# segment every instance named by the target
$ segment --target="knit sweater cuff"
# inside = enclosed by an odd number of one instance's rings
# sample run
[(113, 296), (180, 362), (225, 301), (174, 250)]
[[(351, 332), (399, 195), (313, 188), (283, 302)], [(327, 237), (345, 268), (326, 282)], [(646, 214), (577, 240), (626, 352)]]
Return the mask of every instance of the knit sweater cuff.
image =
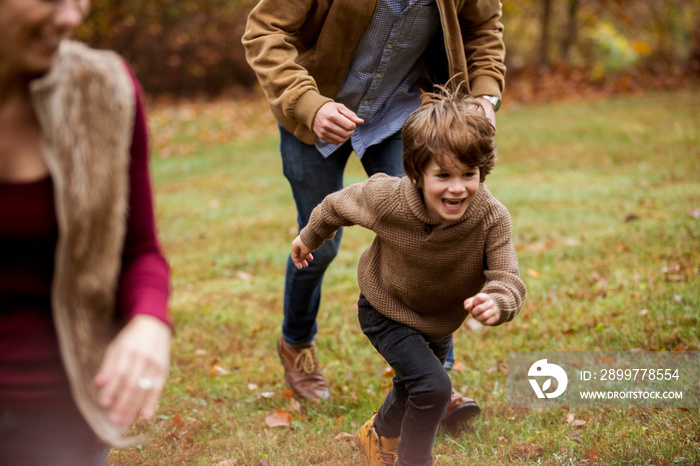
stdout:
[(317, 250), (321, 246), (326, 239), (315, 233), (312, 229), (307, 226), (301, 231), (299, 235), (304, 245), (313, 251)]
[(515, 316), (518, 312), (510, 309), (505, 300), (502, 296), (492, 295), (492, 298), (498, 307), (500, 313), (499, 320), (493, 325), (500, 325), (507, 322), (511, 321)]

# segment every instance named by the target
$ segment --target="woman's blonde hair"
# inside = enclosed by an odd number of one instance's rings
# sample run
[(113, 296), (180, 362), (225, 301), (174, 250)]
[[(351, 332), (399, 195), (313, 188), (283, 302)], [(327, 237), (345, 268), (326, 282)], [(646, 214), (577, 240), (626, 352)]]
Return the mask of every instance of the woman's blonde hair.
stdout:
[(484, 181), (485, 177), (494, 167), (496, 158), (495, 129), (486, 116), (483, 108), (476, 99), (467, 95), (462, 84), (454, 86), (435, 86), (435, 92), (425, 93), (421, 105), (407, 119), (402, 128), (403, 156), (404, 169), (407, 176), (414, 181), (420, 182), (425, 169), (432, 159), (440, 166), (445, 168), (450, 165), (446, 157), (453, 156), (466, 166), (480, 168), (480, 181)]

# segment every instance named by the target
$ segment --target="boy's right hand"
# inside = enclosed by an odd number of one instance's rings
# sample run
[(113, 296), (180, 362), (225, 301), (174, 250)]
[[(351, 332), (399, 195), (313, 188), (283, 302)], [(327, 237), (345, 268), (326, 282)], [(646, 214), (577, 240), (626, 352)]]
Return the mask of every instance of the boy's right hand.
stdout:
[(308, 266), (310, 261), (313, 261), (313, 255), (310, 253), (312, 252), (303, 242), (298, 235), (292, 243), (291, 250), (291, 258), (295, 266), (300, 270)]

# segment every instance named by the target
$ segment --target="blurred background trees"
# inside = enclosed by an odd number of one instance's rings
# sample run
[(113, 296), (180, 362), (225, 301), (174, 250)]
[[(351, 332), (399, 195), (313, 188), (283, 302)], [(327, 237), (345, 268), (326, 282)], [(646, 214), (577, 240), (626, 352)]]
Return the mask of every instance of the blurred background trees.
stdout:
[[(509, 94), (517, 94), (520, 100), (575, 91), (570, 87), (612, 85), (633, 88), (673, 86), (700, 77), (700, 0), (503, 0), (503, 21), (506, 35)], [(248, 13), (257, 0), (93, 0), (90, 16), (78, 34), (79, 38), (96, 47), (116, 50), (130, 62), (147, 92), (152, 95), (215, 96), (234, 88), (255, 89), (256, 79), (246, 62), (240, 41)]]

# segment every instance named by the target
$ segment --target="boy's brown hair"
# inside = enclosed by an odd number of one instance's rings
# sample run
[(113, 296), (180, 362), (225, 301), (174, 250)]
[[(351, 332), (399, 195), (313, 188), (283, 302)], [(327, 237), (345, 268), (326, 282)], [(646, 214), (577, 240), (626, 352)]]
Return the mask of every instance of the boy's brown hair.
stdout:
[(450, 86), (436, 86), (436, 92), (424, 94), (422, 104), (407, 119), (401, 131), (403, 146), (403, 164), (406, 175), (415, 182), (420, 182), (427, 166), (432, 159), (442, 168), (450, 163), (445, 157), (453, 153), (460, 162), (470, 167), (480, 167), (480, 181), (483, 182), (486, 176), (494, 168), (496, 157), (495, 130), (478, 101), (465, 93), (462, 85)]

